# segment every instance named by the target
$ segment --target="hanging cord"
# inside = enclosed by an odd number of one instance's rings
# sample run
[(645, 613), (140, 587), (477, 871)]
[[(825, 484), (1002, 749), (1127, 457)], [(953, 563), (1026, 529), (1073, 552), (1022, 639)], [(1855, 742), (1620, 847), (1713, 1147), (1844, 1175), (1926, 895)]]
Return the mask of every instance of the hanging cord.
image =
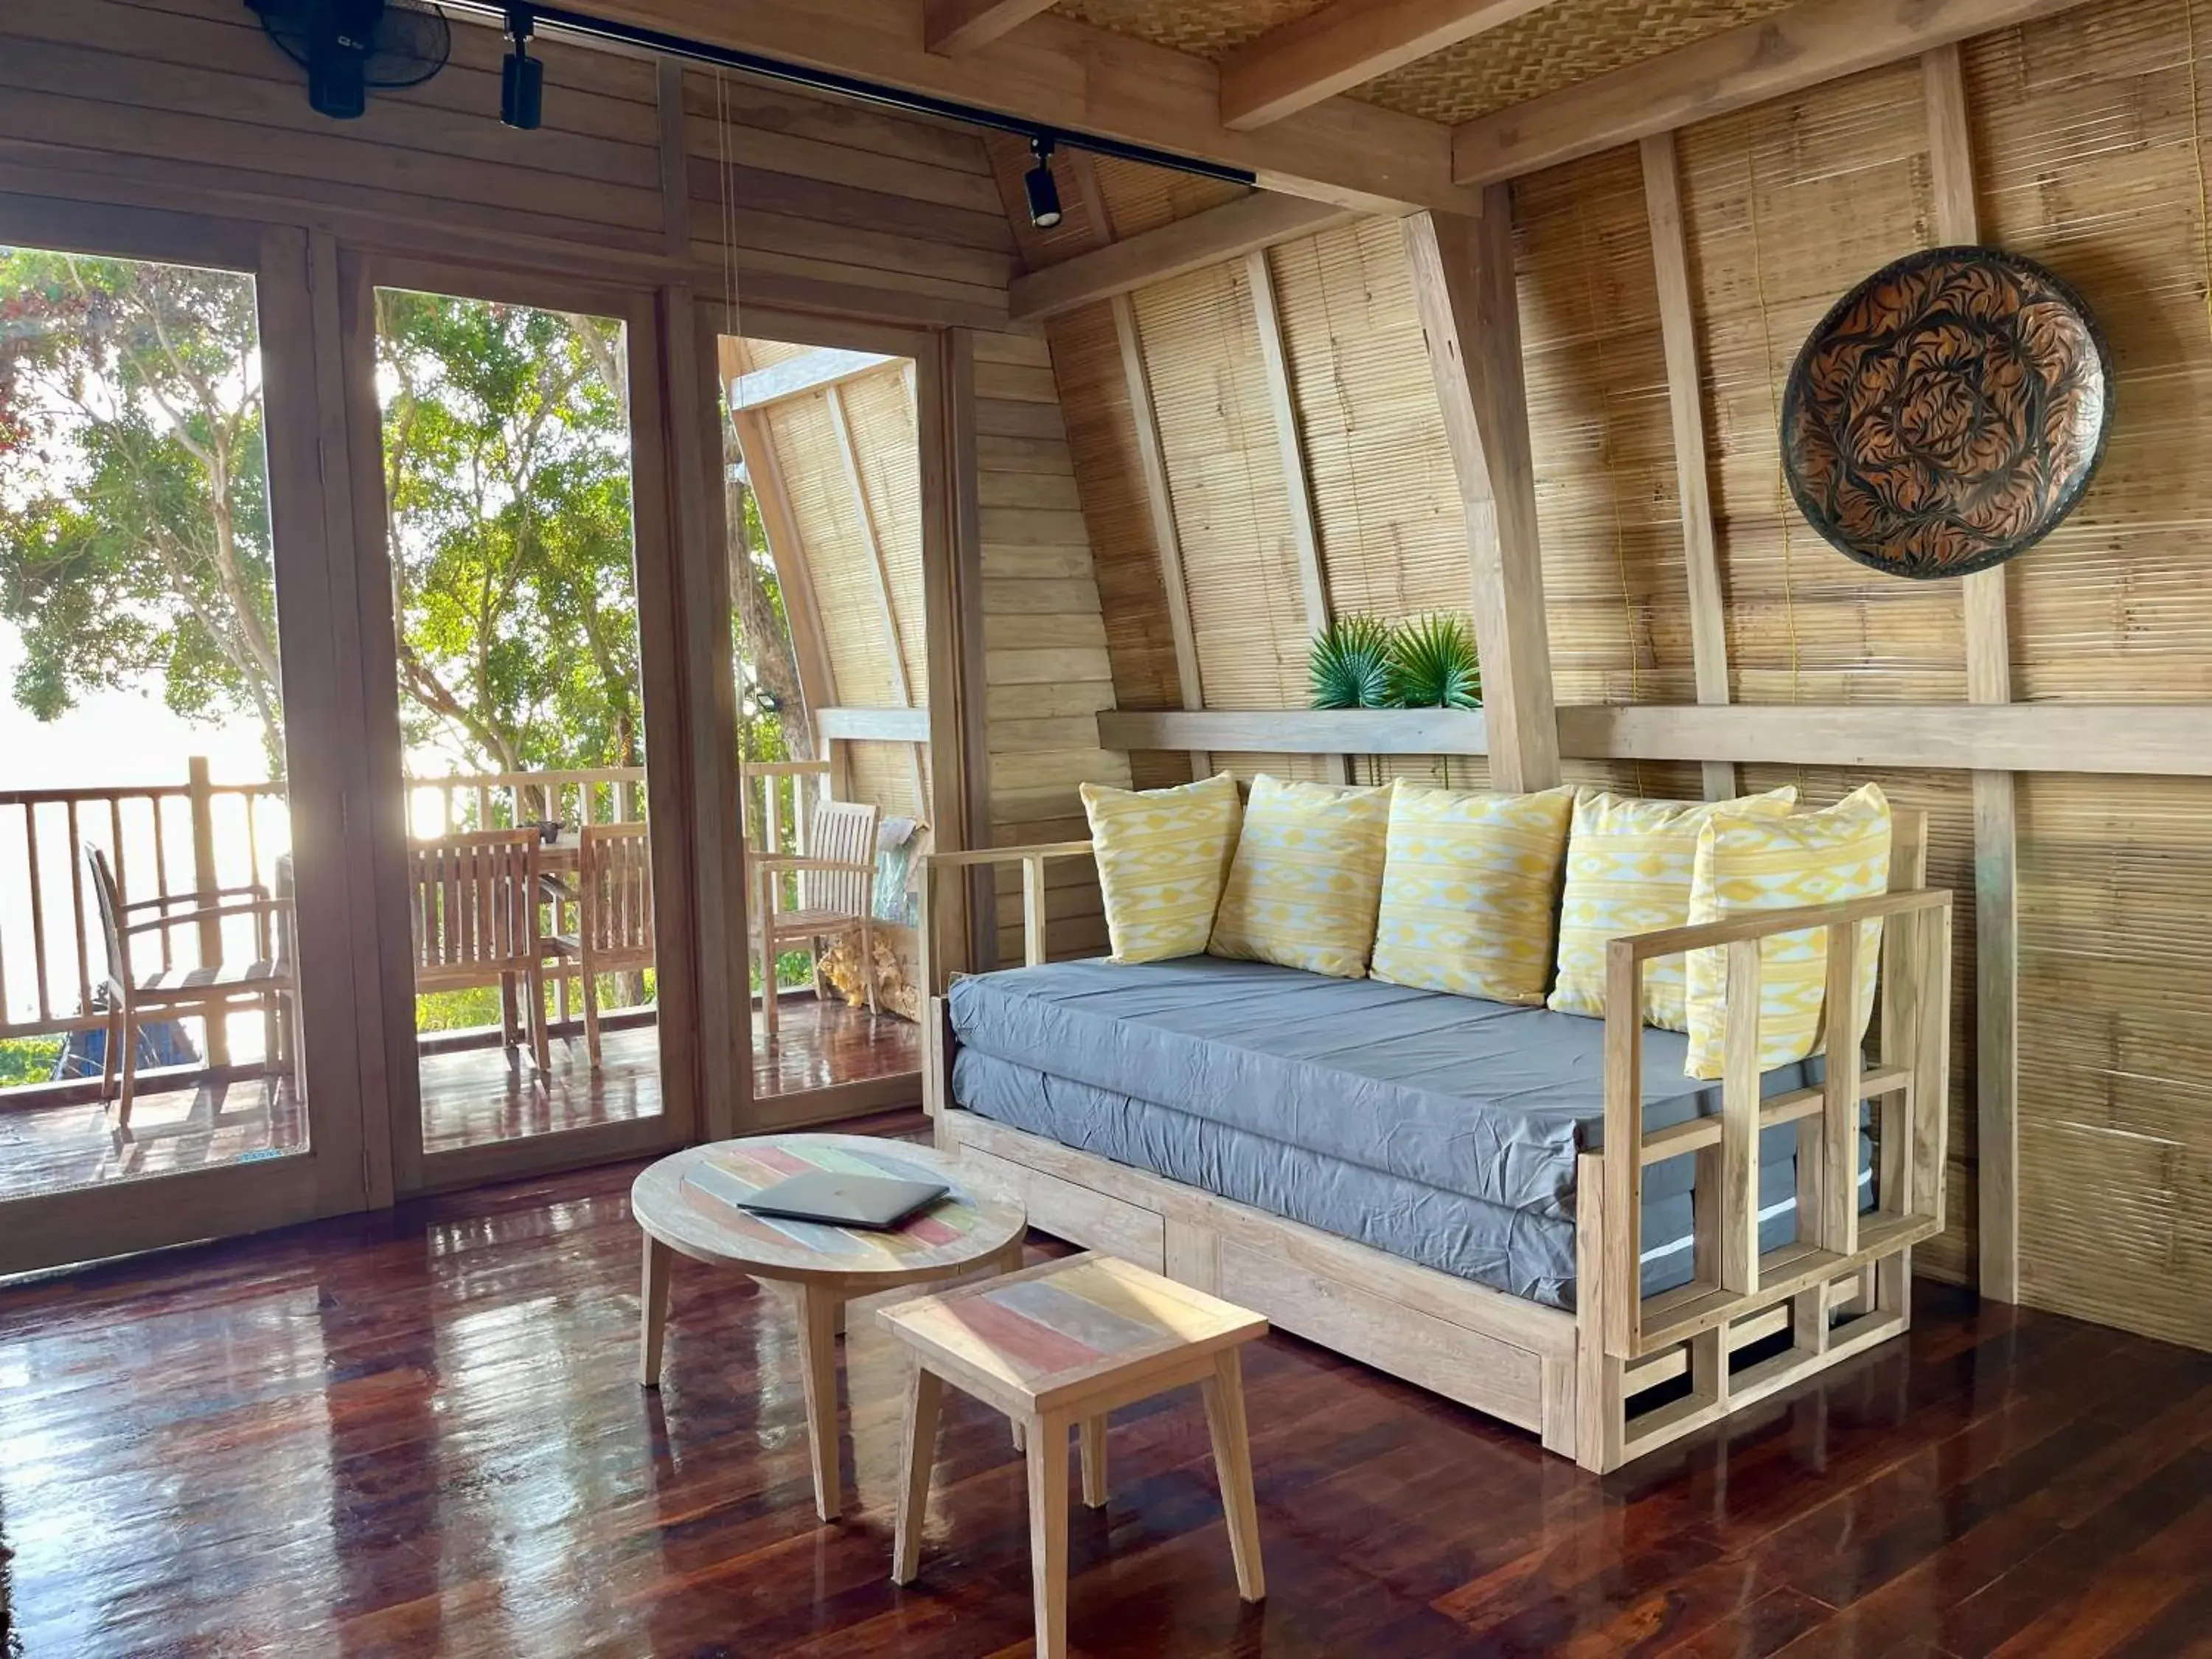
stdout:
[(2192, 156), (2196, 173), (2197, 204), (2199, 210), (2200, 258), (2204, 268), (2203, 302), (2206, 308), (2208, 331), (2212, 331), (2212, 201), (2208, 201), (2206, 167), (2204, 163), (2197, 36), (2194, 18), (2194, 0), (2184, 0), (2185, 30), (2187, 53)]
[(1782, 453), (1778, 396), (1775, 392), (1770, 308), (1765, 289), (1759, 217), (1756, 144), (1747, 144), (1747, 203), (1754, 293), (1759, 309), (1762, 337), (1764, 376), (1768, 391), (1777, 448), (1776, 477), (1777, 505), (1783, 540), (1784, 611), (1790, 649), (1791, 703), (1802, 702), (1800, 678), (1801, 659), (1794, 597), (1794, 552), (1790, 519), (1791, 511)]

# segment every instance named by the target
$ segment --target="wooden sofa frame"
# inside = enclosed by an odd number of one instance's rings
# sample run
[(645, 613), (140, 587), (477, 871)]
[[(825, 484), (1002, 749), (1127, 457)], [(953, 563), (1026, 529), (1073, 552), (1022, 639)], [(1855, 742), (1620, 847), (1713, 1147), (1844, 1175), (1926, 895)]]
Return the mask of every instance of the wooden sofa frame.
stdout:
[[(1606, 1473), (1904, 1332), (1910, 1324), (1911, 1249), (1944, 1227), (1951, 894), (1925, 888), (1925, 817), (1898, 813), (1888, 894), (1875, 898), (1751, 915), (1613, 939), (1607, 949), (1604, 1149), (1579, 1155), (1577, 1227), (1577, 1310), (1554, 1310), (963, 1110), (952, 1103), (945, 990), (926, 960), (924, 1096), (938, 1145), (1023, 1200), (1039, 1230), (1133, 1261), (1265, 1314), (1280, 1328), (1540, 1435), (1545, 1448)], [(1883, 921), (1876, 1061), (1848, 1051), (1818, 1085), (1761, 1099), (1756, 1022), (1735, 1014), (1759, 1006), (1760, 939), (1809, 927), (1830, 927), (1827, 1006), (1850, 1006), (1863, 921)], [(1638, 1008), (1644, 966), (1654, 958), (1711, 945), (1726, 949), (1728, 1009), (1722, 1112), (1645, 1134), (1641, 1123)], [(1644, 1170), (1679, 1156), (1697, 1158), (1692, 1283), (1652, 1297), (1639, 1294), (1638, 1228)], [(936, 879), (945, 872), (1008, 862), (1022, 866), (1025, 960), (1044, 961), (1046, 861), (1091, 854), (1087, 841), (936, 855), (924, 861), (921, 935), (934, 939)], [(1797, 1240), (1770, 1251), (1759, 1248), (1759, 1132), (1782, 1123), (1797, 1126)], [(1873, 1103), (1881, 1207), (1862, 1215), (1857, 1201), (1862, 1100)]]

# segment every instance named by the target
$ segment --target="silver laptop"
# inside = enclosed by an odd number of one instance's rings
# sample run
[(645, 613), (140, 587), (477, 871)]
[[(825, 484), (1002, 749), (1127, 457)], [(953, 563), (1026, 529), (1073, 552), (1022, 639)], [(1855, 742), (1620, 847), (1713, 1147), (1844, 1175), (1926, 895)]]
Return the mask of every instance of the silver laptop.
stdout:
[(742, 1209), (765, 1215), (872, 1229), (889, 1229), (944, 1196), (951, 1189), (943, 1182), (813, 1170), (792, 1176), (760, 1189), (738, 1203)]

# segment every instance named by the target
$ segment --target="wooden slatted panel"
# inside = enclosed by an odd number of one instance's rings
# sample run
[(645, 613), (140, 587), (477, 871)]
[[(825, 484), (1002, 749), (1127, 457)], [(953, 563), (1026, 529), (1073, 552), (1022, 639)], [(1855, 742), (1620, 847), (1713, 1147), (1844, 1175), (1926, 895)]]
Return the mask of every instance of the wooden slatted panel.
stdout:
[[(1077, 789), (1085, 781), (1130, 787), (1129, 757), (1097, 745), (1096, 714), (1115, 706), (1115, 686), (1086, 516), (1081, 508), (1071, 443), (1062, 437), (978, 437), (978, 479), (994, 836), (1000, 846), (1084, 837), (1088, 829)], [(978, 333), (975, 344), (979, 428), (1016, 424), (1024, 410), (1059, 410), (1051, 349), (1042, 336)], [(1080, 860), (1048, 868), (1047, 939), (1054, 957), (1101, 954), (1108, 945), (1095, 869)], [(1000, 960), (1021, 960), (1020, 871), (1000, 869)]]
[(1124, 239), (1202, 213), (1251, 192), (1238, 185), (1102, 156), (1095, 163), (1115, 239)]
[[(1093, 199), (1084, 187), (1078, 160), (1073, 152), (1060, 150), (1054, 154), (1050, 165), (1061, 202), (1063, 216), (1059, 225), (1040, 229), (1023, 223), (1018, 228), (1025, 268), (1035, 270), (1090, 251), (1113, 238), (1113, 227), (1095, 222), (1106, 217), (1103, 197)], [(1035, 163), (1029, 144), (1010, 134), (986, 134), (982, 142), (1006, 213), (1026, 218), (1024, 177)]]
[(1437, 609), (1467, 616), (1472, 600), (1465, 523), (1413, 301), (1402, 234), (1393, 221), (1370, 218), (1282, 245), (1267, 254), (1277, 291), (1289, 372), (1318, 529), (1329, 602), (1335, 615), (1364, 611), (1394, 620)]
[[(995, 453), (1005, 469), (1019, 463), (1055, 466), (1064, 448), (1078, 491), (1105, 635), (1115, 707), (1129, 709), (1171, 709), (1182, 706), (1173, 635), (1111, 308), (1101, 303), (1055, 317), (1048, 326), (1051, 361), (1067, 422), (1065, 445), (1050, 439), (978, 439), (986, 463)], [(1152, 751), (1129, 757), (1138, 787), (1165, 787), (1190, 781), (1188, 758), (1181, 751)], [(1013, 568), (1073, 574), (1072, 557), (1030, 551)], [(1006, 569), (1008, 558), (986, 541), (986, 579), (992, 578), (994, 556)]]
[[(1828, 805), (1868, 781), (1878, 783), (1895, 806), (1928, 814), (1928, 884), (1970, 896), (1973, 884), (1972, 791), (1970, 773), (1930, 771), (1897, 772), (1850, 769), (1747, 765), (1740, 769), (1741, 788), (1750, 793), (1791, 783), (1799, 787), (1801, 809)], [(1962, 899), (1954, 908), (1947, 1231), (1914, 1253), (1915, 1270), (1969, 1283), (1975, 1200), (1975, 940), (1973, 905)], [(1698, 798), (1694, 769), (1685, 769), (1687, 791), (1680, 799)]]
[(1899, 580), (1866, 569), (1834, 551), (1808, 526), (1788, 498), (1778, 460), (1778, 416), (1784, 381), (1802, 340), (1838, 296), (1885, 262), (1930, 240), (1932, 207), (1927, 170), (1928, 133), (1919, 64), (1912, 59), (1686, 129), (1679, 136), (1691, 283), (1701, 325), (1704, 386), (1734, 696), (1745, 703), (1964, 700), (1963, 631), (1957, 597), (1944, 586)]
[(1208, 706), (1255, 708), (1301, 707), (1306, 702), (1304, 609), (1247, 283), (1242, 262), (1190, 274), (1138, 292), (1133, 303), (1152, 388), (1177, 529), (1182, 543), (1193, 626)]
[[(2117, 362), (2114, 428), (2100, 474), (2078, 510), (2049, 538), (2009, 567), (2015, 696), (2145, 702), (2212, 698), (2212, 478), (2203, 464), (2212, 429), (2212, 335), (2206, 320), (2203, 181), (2192, 147), (2187, 21), (2181, 0), (2122, 0), (1967, 42), (1964, 59), (1984, 237), (2046, 263), (2084, 293)], [(2212, 90), (2212, 8), (2197, 6), (2198, 99)]]
[(910, 368), (902, 362), (848, 382), (841, 392), (884, 565), (912, 706), (927, 706), (928, 689), (927, 626), (924, 612), (918, 439)]
[(1538, 173), (1514, 185), (1522, 324), (1555, 696), (1560, 702), (1687, 702), (1696, 701), (1686, 574), (1663, 349), (1640, 155), (1632, 145)]
[(809, 573), (839, 698), (850, 707), (896, 706), (888, 666), (874, 576), (823, 393), (781, 402), (767, 412), (768, 423)]

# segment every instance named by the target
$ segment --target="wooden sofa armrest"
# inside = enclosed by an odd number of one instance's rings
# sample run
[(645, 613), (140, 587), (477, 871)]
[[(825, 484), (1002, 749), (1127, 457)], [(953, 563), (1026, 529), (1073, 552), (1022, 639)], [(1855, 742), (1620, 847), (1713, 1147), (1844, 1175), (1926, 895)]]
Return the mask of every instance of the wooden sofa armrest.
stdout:
[[(1607, 946), (1602, 1214), (1607, 1218), (1599, 1289), (1606, 1353), (1626, 1362), (1717, 1328), (1790, 1292), (1799, 1279), (1816, 1287), (1942, 1230), (1952, 895), (1946, 890), (1904, 888), (1869, 898), (1755, 912), (1612, 939)], [(1857, 1006), (1861, 922), (1881, 920), (1880, 1056), (1869, 1069), (1858, 1043), (1828, 1044), (1818, 1085), (1763, 1098), (1760, 1058), (1761, 941), (1811, 927), (1827, 928), (1825, 1005), (1830, 1011)], [(1643, 1122), (1643, 981), (1645, 964), (1656, 958), (1712, 947), (1726, 951), (1721, 1115), (1645, 1133)], [(1697, 1157), (1693, 1283), (1648, 1299), (1640, 1294), (1639, 1233), (1644, 1169), (1680, 1155)], [(1762, 1263), (1759, 1232), (1761, 1131), (1790, 1122), (1798, 1125), (1799, 1243), (1785, 1264)], [(1876, 1102), (1881, 1161), (1878, 1212), (1863, 1218), (1858, 1208), (1860, 1112), (1863, 1101)]]
[(938, 875), (947, 870), (969, 870), (1015, 862), (1022, 866), (1024, 955), (1025, 965), (1036, 965), (1048, 959), (1044, 866), (1049, 860), (1093, 856), (1094, 842), (1084, 840), (926, 854), (917, 862), (920, 994), (926, 999), (943, 994), (945, 988), (936, 949), (935, 892)]

